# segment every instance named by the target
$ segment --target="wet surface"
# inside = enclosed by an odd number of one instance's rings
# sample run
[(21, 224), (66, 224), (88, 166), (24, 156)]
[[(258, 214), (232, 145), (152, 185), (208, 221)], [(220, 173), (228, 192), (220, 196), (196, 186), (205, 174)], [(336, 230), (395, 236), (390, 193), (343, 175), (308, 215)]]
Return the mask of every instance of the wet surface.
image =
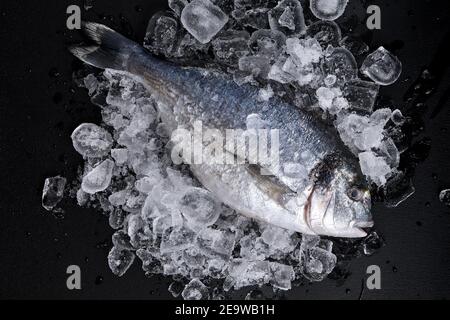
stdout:
[[(83, 160), (72, 148), (70, 134), (82, 122), (100, 123), (100, 111), (90, 103), (85, 90), (77, 88), (72, 81), (72, 72), (80, 65), (64, 48), (78, 35), (65, 29), (66, 7), (75, 1), (56, 1), (27, 5), (12, 1), (3, 1), (0, 5), (0, 40), (5, 44), (0, 51), (1, 60), (6, 62), (0, 68), (0, 142), (1, 194), (0, 209), (2, 214), (0, 245), (2, 254), (0, 292), (1, 298), (125, 298), (145, 299), (172, 298), (167, 288), (172, 280), (160, 277), (146, 278), (136, 262), (122, 279), (115, 277), (109, 270), (106, 257), (111, 244), (112, 231), (109, 227), (107, 217), (103, 217), (94, 210), (80, 208), (68, 201), (63, 219), (56, 219), (41, 207), (41, 193), (45, 177), (60, 174), (73, 181)], [(373, 210), (378, 231), (387, 243), (371, 257), (363, 257), (349, 262), (349, 274), (339, 275), (340, 281), (328, 279), (321, 283), (305, 284), (285, 293), (281, 297), (292, 299), (336, 298), (343, 299), (414, 298), (450, 298), (450, 210), (438, 201), (439, 191), (450, 187), (449, 134), (450, 125), (449, 102), (450, 73), (448, 69), (449, 37), (449, 7), (444, 1), (403, 1), (392, 3), (385, 1), (353, 1), (339, 22), (343, 29), (366, 41), (372, 50), (382, 45), (395, 53), (403, 63), (403, 74), (397, 83), (381, 90), (384, 100), (418, 120), (413, 127), (417, 151), (408, 162), (416, 161), (414, 177), (416, 193), (399, 207), (392, 209), (379, 204)], [(115, 2), (96, 0), (93, 8), (83, 14), (84, 19), (105, 23), (140, 43), (143, 38), (148, 19), (157, 11), (165, 8), (166, 0)], [(371, 4), (379, 4), (382, 12), (382, 30), (369, 33), (361, 19), (364, 15), (362, 8)], [(363, 286), (367, 265), (379, 265), (382, 272), (382, 290), (370, 291)], [(82, 273), (82, 291), (69, 291), (66, 287), (66, 267), (72, 264), (80, 265)], [(236, 292), (235, 297), (244, 297), (248, 290)], [(266, 289), (262, 292), (271, 297)]]

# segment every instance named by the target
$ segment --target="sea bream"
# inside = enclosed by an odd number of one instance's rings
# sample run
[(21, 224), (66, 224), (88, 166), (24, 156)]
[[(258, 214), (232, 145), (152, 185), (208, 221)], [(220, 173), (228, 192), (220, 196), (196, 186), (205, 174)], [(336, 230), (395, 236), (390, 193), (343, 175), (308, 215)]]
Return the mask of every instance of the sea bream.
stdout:
[[(243, 215), (301, 233), (351, 238), (366, 237), (365, 228), (372, 227), (371, 200), (367, 182), (361, 172), (358, 161), (339, 138), (336, 132), (307, 110), (287, 103), (280, 98), (274, 97), (262, 104), (258, 98), (259, 88), (248, 84), (238, 85), (229, 74), (200, 68), (184, 67), (156, 58), (139, 45), (105, 26), (94, 23), (83, 23), (83, 30), (93, 43), (89, 45), (72, 46), (70, 50), (77, 57), (86, 63), (99, 68), (116, 70), (129, 73), (146, 87), (158, 102), (159, 114), (172, 131), (181, 126), (188, 129), (197, 121), (202, 121), (204, 126), (221, 130), (232, 129), (246, 129), (248, 116), (258, 115), (268, 129), (279, 129), (279, 170), (273, 170), (244, 162), (237, 164), (217, 164), (205, 162), (189, 166), (193, 173), (200, 182), (221, 201)], [(298, 177), (285, 167), (301, 169)], [(263, 173), (262, 169), (268, 169), (271, 174)]]

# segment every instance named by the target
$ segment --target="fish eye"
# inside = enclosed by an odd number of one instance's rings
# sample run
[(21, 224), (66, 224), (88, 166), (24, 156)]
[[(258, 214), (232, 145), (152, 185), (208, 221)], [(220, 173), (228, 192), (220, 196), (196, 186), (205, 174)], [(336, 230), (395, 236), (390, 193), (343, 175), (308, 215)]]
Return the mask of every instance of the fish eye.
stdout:
[(363, 196), (363, 191), (359, 189), (356, 187), (351, 187), (348, 193), (349, 198), (355, 201), (359, 201), (362, 200)]

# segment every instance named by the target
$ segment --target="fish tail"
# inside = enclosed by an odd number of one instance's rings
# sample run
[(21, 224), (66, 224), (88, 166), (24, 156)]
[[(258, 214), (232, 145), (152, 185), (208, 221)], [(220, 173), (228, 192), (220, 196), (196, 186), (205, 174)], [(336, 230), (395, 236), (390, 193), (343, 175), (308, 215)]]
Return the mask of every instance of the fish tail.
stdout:
[(133, 55), (142, 53), (144, 49), (136, 43), (130, 40), (106, 26), (97, 23), (89, 22), (82, 22), (82, 30), (93, 44), (86, 45), (75, 45), (70, 47), (69, 50), (75, 57), (90, 65), (103, 69), (107, 68), (122, 71), (128, 71), (129, 60)]

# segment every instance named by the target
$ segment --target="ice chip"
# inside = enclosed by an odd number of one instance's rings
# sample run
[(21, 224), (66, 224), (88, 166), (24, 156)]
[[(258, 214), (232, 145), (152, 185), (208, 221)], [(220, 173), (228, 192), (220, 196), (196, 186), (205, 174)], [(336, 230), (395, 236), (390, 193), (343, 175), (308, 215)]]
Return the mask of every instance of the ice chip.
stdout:
[(303, 34), (306, 30), (305, 20), (304, 18), (303, 9), (300, 2), (297, 0), (283, 0), (278, 3), (279, 4), (268, 12), (270, 29), (280, 31), (287, 35), (298, 35)]
[(206, 227), (210, 226), (216, 222), (220, 214), (221, 210), (220, 205), (210, 192), (204, 189), (191, 187), (187, 189), (180, 200), (180, 210), (183, 216), (187, 221), (188, 226), (189, 226), (195, 230), (199, 230)]
[(375, 231), (372, 231), (363, 241), (362, 245), (364, 254), (368, 256), (372, 255), (382, 247), (385, 245), (383, 238)]
[(94, 124), (88, 123), (84, 123), (77, 127), (73, 132), (71, 136), (74, 148), (80, 154), (84, 157), (95, 158), (104, 156), (108, 154), (113, 144), (113, 140), (111, 134), (104, 129)]
[(295, 276), (294, 270), (292, 266), (285, 265), (275, 262), (270, 262), (270, 270), (272, 274), (270, 281), (271, 285), (275, 288), (282, 290), (291, 290), (291, 283)]
[(129, 236), (125, 231), (121, 230), (119, 230), (114, 233), (112, 237), (112, 242), (115, 248), (123, 250), (134, 250), (133, 246), (131, 244), (131, 240)]
[(317, 21), (309, 26), (307, 30), (307, 35), (316, 39), (320, 44), (323, 49), (325, 49), (329, 46), (338, 47), (342, 36), (340, 27), (336, 23), (332, 21)]
[(204, 44), (209, 43), (212, 39), (225, 25), (228, 21), (228, 16), (217, 6), (213, 4), (208, 0), (194, 0), (186, 5), (183, 10), (181, 16), (181, 21), (186, 30), (196, 38), (200, 42)]
[(182, 11), (184, 8), (188, 3), (188, 1), (186, 0), (168, 0), (168, 4), (169, 8), (173, 10), (178, 16), (180, 16)]
[(276, 59), (281, 53), (286, 42), (286, 38), (283, 33), (275, 30), (261, 29), (263, 30), (258, 30), (253, 33), (250, 38), (249, 43), (250, 50), (253, 55), (265, 57), (272, 60)]
[(114, 275), (121, 277), (127, 271), (132, 264), (135, 258), (135, 254), (132, 251), (120, 249), (113, 247), (108, 255), (108, 265)]
[(95, 167), (88, 173), (83, 177), (81, 187), (83, 191), (90, 194), (94, 194), (102, 191), (108, 188), (110, 184), (114, 167), (114, 162), (109, 159), (105, 160)]
[(397, 109), (392, 112), (391, 119), (394, 124), (400, 126), (404, 124), (405, 122), (405, 118), (400, 110)]
[(348, 3), (348, 0), (310, 0), (310, 8), (312, 12), (318, 19), (323, 20), (328, 20), (330, 21), (338, 19), (345, 11), (346, 7)]
[(402, 70), (402, 65), (399, 59), (383, 47), (380, 47), (374, 52), (367, 56), (360, 69), (361, 73), (365, 75), (378, 84), (385, 86), (390, 85), (397, 81), (401, 74)]
[(161, 14), (156, 14), (151, 18), (147, 27), (146, 34), (144, 40), (144, 47), (148, 49), (152, 52), (156, 54), (162, 54), (167, 57), (170, 57), (175, 49), (179, 38), (179, 28), (177, 20), (172, 17)]
[(311, 281), (321, 281), (332, 272), (336, 264), (337, 258), (332, 252), (332, 242), (328, 240), (321, 240), (320, 237), (316, 236), (303, 235), (300, 250), (300, 273), (306, 278)]
[(246, 121), (246, 127), (248, 130), (251, 129), (264, 129), (268, 127), (268, 123), (262, 119), (260, 115), (258, 114), (251, 114), (247, 116)]
[(355, 57), (355, 58), (359, 58), (363, 56), (365, 54), (369, 52), (369, 46), (365, 43), (360, 40), (350, 36), (346, 36), (340, 41), (339, 45), (344, 48), (350, 51)]
[(192, 279), (185, 287), (181, 294), (184, 300), (196, 300), (207, 299), (209, 295), (209, 292), (207, 287), (198, 279)]
[(62, 199), (63, 198), (65, 186), (67, 181), (66, 178), (59, 176), (47, 178), (45, 180), (42, 196), (42, 206), (48, 211), (54, 210)]
[(389, 179), (384, 187), (384, 191), (385, 197), (384, 203), (389, 207), (396, 207), (409, 198), (410, 196), (414, 194), (415, 190), (413, 183), (412, 178), (407, 175), (403, 172), (399, 170), (394, 176)]
[(450, 189), (445, 189), (441, 191), (439, 195), (439, 200), (444, 204), (449, 207), (450, 207)]

